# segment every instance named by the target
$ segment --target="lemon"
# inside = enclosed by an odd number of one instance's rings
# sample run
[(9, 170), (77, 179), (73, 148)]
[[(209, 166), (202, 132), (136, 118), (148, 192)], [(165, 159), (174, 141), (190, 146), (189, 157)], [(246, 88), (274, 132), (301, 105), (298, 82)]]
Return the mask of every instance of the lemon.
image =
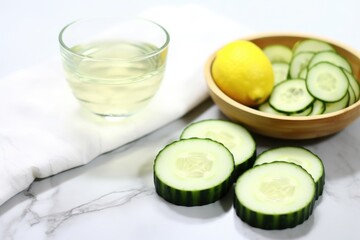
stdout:
[(217, 51), (216, 56), (212, 65), (212, 75), (215, 82), (222, 91), (231, 98), (247, 106), (254, 107), (262, 103), (268, 98), (272, 91), (274, 84), (274, 75), (271, 63), (262, 50), (252, 42), (244, 40), (238, 40), (225, 45), (224, 47)]

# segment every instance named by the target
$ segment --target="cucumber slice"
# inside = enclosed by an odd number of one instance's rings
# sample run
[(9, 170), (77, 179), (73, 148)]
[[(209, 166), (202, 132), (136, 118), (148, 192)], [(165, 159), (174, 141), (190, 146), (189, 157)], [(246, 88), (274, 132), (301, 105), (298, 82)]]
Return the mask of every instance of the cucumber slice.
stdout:
[(311, 116), (323, 114), (325, 110), (325, 103), (321, 101), (316, 99), (313, 103), (313, 106), (312, 111), (309, 115)]
[(272, 148), (260, 154), (255, 161), (254, 166), (260, 165), (266, 163), (278, 161), (290, 162), (299, 165), (307, 171), (313, 178), (316, 185), (316, 193), (315, 200), (322, 194), (325, 182), (325, 173), (323, 164), (320, 158), (316, 155), (310, 151), (306, 149), (301, 147), (285, 146), (285, 147)]
[(284, 45), (269, 45), (263, 49), (264, 52), (271, 62), (282, 62), (289, 63), (292, 57), (292, 50), (288, 47)]
[(161, 150), (154, 161), (154, 180), (156, 192), (167, 201), (177, 205), (188, 206), (196, 206), (208, 204), (216, 201), (226, 194), (232, 185), (233, 181), (232, 175), (234, 170), (234, 165), (233, 156), (227, 148), (220, 143), (207, 139), (202, 139), (193, 138), (173, 142)]
[(280, 229), (291, 228), (304, 222), (312, 214), (314, 206), (315, 188), (315, 184), (311, 176), (301, 167), (295, 164), (286, 162), (274, 162), (262, 164), (249, 170), (239, 177), (235, 186), (235, 190), (234, 207), (237, 215), (245, 222), (254, 227), (265, 229)]
[(349, 82), (344, 72), (338, 67), (330, 63), (326, 62), (320, 62), (315, 65), (309, 69), (308, 75), (306, 81), (306, 85), (309, 92), (316, 98), (326, 102), (336, 102), (343, 98), (346, 94), (349, 86)]
[(299, 112), (305, 109), (311, 105), (314, 99), (308, 92), (306, 87), (305, 80), (301, 79), (290, 79), (279, 84), (275, 86), (269, 100), (270, 105), (278, 111), (292, 113)]
[(325, 42), (319, 40), (311, 39), (304, 39), (306, 40), (302, 40), (296, 43), (293, 48), (293, 53), (294, 55), (298, 54), (302, 52), (314, 52), (314, 53), (322, 51), (335, 51), (335, 49), (329, 44)]
[(354, 92), (356, 99), (356, 101), (359, 100), (360, 96), (360, 87), (359, 83), (355, 78), (353, 75), (348, 72), (344, 70), (343, 71), (348, 79), (350, 85)]
[(317, 55), (316, 53), (309, 63), (308, 67), (310, 68), (320, 62), (328, 62), (333, 64), (346, 70), (351, 73), (352, 71), (352, 69), (348, 61), (344, 58), (335, 52), (331, 51), (326, 51), (322, 52), (318, 52)]
[(259, 111), (260, 111), (276, 115), (280, 115), (285, 116), (288, 115), (282, 112), (280, 112), (276, 110), (272, 107), (270, 105), (268, 101), (267, 101), (263, 103), (258, 107)]
[(297, 78), (299, 77), (302, 70), (308, 66), (308, 64), (312, 58), (315, 54), (316, 53), (310, 52), (302, 52), (296, 55), (295, 55), (290, 64), (290, 77), (293, 78)]
[(256, 144), (251, 134), (245, 128), (238, 124), (229, 121), (223, 120), (219, 120), (212, 119), (208, 120), (205, 120), (193, 123), (186, 127), (181, 134), (180, 138), (183, 139), (191, 138), (195, 137), (200, 138), (209, 138), (213, 140), (217, 141), (221, 143), (230, 150), (234, 157), (235, 167), (235, 172), (234, 174), (236, 177), (248, 169), (252, 167), (256, 157)]
[(274, 74), (274, 85), (275, 85), (286, 80), (287, 80), (287, 78), (289, 70), (289, 66), (287, 63), (281, 62), (275, 62), (271, 64), (273, 65), (272, 66)]
[(350, 97), (348, 93), (348, 91), (345, 96), (340, 100), (336, 102), (329, 102), (325, 103), (325, 110), (323, 114), (334, 112), (345, 108), (347, 107), (349, 103)]

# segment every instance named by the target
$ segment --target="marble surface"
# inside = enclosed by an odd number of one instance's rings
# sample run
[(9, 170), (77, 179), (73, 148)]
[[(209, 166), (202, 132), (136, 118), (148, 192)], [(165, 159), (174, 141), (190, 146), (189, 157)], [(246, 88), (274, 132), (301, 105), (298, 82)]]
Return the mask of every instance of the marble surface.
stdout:
[(154, 191), (152, 168), (153, 160), (160, 149), (168, 143), (177, 139), (183, 128), (191, 122), (210, 118), (221, 119), (225, 118), (209, 99), (184, 117), (141, 139), (99, 157), (85, 166), (70, 170), (52, 177), (36, 181), (25, 191), (17, 195), (0, 207), (0, 239), (154, 239), (220, 239), (225, 236), (229, 239), (360, 239), (360, 233), (357, 228), (360, 211), (360, 163), (359, 159), (360, 151), (357, 145), (360, 141), (360, 120), (336, 135), (316, 140), (293, 141), (277, 140), (255, 135), (259, 153), (273, 146), (294, 145), (303, 146), (318, 154), (324, 160), (326, 175), (326, 182), (323, 196), (318, 200), (313, 214), (306, 222), (292, 229), (277, 231), (266, 231), (250, 227), (237, 217), (232, 206), (232, 193), (227, 194), (222, 200), (209, 205), (198, 207), (183, 207), (170, 204), (161, 199)]
[[(323, 159), (326, 173), (326, 182), (323, 196), (318, 200), (313, 214), (305, 223), (292, 229), (277, 231), (266, 231), (250, 227), (237, 217), (232, 206), (232, 193), (227, 194), (222, 200), (206, 206), (192, 208), (175, 206), (164, 201), (158, 197), (154, 190), (152, 171), (153, 161), (158, 151), (169, 142), (178, 139), (179, 134), (186, 125), (197, 120), (213, 118), (220, 119), (225, 118), (211, 100), (207, 100), (184, 117), (140, 139), (98, 157), (88, 164), (45, 179), (36, 180), (27, 190), (16, 195), (0, 207), (0, 240), (36, 239), (231, 239), (340, 239), (353, 240), (360, 239), (358, 219), (360, 212), (360, 147), (360, 119), (336, 135), (315, 140), (297, 141), (280, 140), (254, 135), (258, 146), (258, 153), (275, 146), (290, 145), (304, 146), (317, 154)], [(48, 58), (57, 52), (56, 34), (62, 25), (72, 19), (98, 12), (104, 13), (108, 11), (113, 14), (125, 6), (128, 14), (136, 13), (155, 4), (164, 4), (168, 1), (138, 2), (126, 2), (105, 0), (98, 3), (90, 4), (88, 9), (79, 11), (86, 1), (54, 1), (50, 3), (38, 0), (30, 1), (19, 1), (0, 2), (0, 29), (7, 33), (7, 38), (0, 38), (0, 47), (2, 52), (0, 74), (1, 76)], [(291, 1), (257, 1), (194, 1), (201, 3), (247, 25), (257, 31), (298, 31), (314, 33), (328, 36), (360, 50), (360, 35), (353, 25), (359, 22), (358, 10), (360, 4), (356, 1), (301, 1), (298, 6)], [(68, 7), (71, 2), (73, 8)], [(27, 39), (26, 43), (21, 41)]]

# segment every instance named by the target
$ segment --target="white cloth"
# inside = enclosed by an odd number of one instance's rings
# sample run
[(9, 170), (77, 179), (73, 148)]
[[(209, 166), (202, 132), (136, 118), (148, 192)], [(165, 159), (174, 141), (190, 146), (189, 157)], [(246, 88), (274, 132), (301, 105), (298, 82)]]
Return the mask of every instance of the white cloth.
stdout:
[(194, 107), (207, 98), (207, 90), (203, 74), (203, 67), (207, 57), (222, 45), (229, 41), (236, 39), (249, 32), (238, 24), (197, 5), (184, 5), (182, 6), (163, 6), (150, 9), (141, 15), (160, 23), (169, 31), (171, 37), (165, 77), (158, 93), (148, 106), (142, 111), (137, 114), (118, 122), (108, 122), (85, 112), (74, 98), (64, 78), (62, 68), (59, 57), (55, 57), (44, 63), (18, 72), (0, 80), (0, 205), (19, 192), (27, 188), (35, 178), (44, 178), (68, 169), (88, 163), (97, 156), (143, 136), (182, 116)]

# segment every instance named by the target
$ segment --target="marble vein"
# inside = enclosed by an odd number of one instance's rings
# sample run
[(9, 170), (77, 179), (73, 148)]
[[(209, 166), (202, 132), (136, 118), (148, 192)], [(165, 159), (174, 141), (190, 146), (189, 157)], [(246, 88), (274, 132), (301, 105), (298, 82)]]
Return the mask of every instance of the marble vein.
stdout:
[[(88, 202), (79, 205), (72, 208), (68, 210), (49, 214), (47, 215), (41, 216), (37, 213), (31, 210), (31, 206), (34, 204), (30, 204), (26, 211), (32, 214), (33, 218), (30, 221), (30, 225), (33, 226), (45, 221), (48, 225), (47, 229), (46, 234), (51, 234), (57, 229), (65, 222), (72, 218), (77, 216), (100, 211), (105, 210), (111, 208), (119, 207), (128, 203), (134, 199), (148, 196), (153, 195), (155, 191), (154, 188), (143, 187), (141, 188), (135, 188), (129, 189), (110, 192)], [(32, 196), (28, 196), (31, 198), (36, 202), (36, 197)]]

